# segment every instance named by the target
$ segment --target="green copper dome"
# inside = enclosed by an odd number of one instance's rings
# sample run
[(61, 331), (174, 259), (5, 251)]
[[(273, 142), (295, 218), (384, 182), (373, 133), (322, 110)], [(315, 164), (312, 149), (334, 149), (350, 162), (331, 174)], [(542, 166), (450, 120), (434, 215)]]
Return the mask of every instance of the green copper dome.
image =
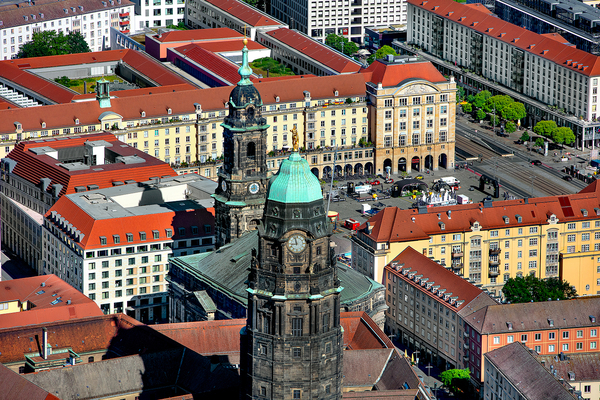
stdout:
[(311, 171), (308, 162), (304, 159), (296, 152), (292, 152), (289, 159), (283, 161), (277, 174), (271, 180), (267, 195), (267, 199), (284, 203), (309, 203), (314, 201), (323, 199), (320, 183), (316, 176)]

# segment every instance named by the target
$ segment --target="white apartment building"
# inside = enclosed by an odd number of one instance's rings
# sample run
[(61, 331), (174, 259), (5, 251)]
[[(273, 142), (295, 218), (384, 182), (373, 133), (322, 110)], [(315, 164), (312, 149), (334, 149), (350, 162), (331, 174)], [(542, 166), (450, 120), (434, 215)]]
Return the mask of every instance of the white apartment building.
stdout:
[(168, 261), (170, 257), (204, 252), (214, 250), (214, 210), (210, 196), (217, 184), (194, 174), (133, 184), (119, 185), (111, 188), (88, 191), (63, 196), (45, 216), (42, 235), (43, 245), (43, 273), (54, 273), (95, 301), (106, 314), (123, 312), (143, 322), (164, 321), (167, 317), (167, 287)]
[(291, 3), (286, 0), (271, 0), (270, 14), (288, 24), (291, 29), (297, 29), (323, 43), (327, 35), (332, 34), (342, 35), (354, 42), (361, 44), (364, 38), (366, 27), (377, 26), (391, 24), (406, 23), (407, 7), (406, 0), (332, 0), (328, 1), (320, 0), (302, 0)]
[(78, 31), (83, 35), (92, 51), (99, 51), (111, 49), (109, 28), (114, 27), (125, 33), (130, 32), (130, 23), (133, 19), (134, 13), (134, 3), (128, 0), (66, 0), (58, 2), (51, 2), (47, 0), (32, 2), (25, 2), (16, 7), (14, 2), (4, 5), (0, 5), (0, 56), (3, 60), (14, 58), (23, 44), (31, 40), (33, 33), (53, 30), (67, 34), (73, 31)]
[[(598, 144), (600, 136), (593, 136), (595, 131), (600, 125), (597, 121), (600, 116), (598, 89), (600, 74), (600, 64), (599, 57), (563, 43), (559, 39), (537, 34), (501, 20), (485, 10), (480, 10), (449, 0), (408, 0), (408, 42), (441, 59), (456, 65), (544, 104), (562, 111), (565, 117), (564, 122), (558, 117), (552, 117), (561, 125), (570, 126), (579, 137), (582, 145)], [(529, 114), (542, 115), (545, 110), (536, 111), (527, 105)], [(568, 116), (582, 122), (571, 124), (566, 120)]]
[(133, 31), (138, 31), (148, 27), (166, 27), (170, 25), (176, 25), (180, 22), (184, 22), (185, 14), (185, 0), (133, 0), (135, 4), (135, 24), (132, 28)]

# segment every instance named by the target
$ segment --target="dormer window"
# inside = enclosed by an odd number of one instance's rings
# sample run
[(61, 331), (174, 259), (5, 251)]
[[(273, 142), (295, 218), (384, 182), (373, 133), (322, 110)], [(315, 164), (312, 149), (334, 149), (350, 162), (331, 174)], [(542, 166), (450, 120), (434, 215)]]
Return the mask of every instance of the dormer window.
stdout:
[(17, 130), (22, 130), (22, 124), (18, 122), (15, 122), (15, 126)]
[(41, 125), (42, 127), (43, 128), (45, 129), (46, 127), (46, 123), (44, 122), (43, 121)]
[(520, 215), (516, 215), (516, 219), (518, 223), (522, 223), (522, 217)]
[(445, 223), (441, 222), (437, 223), (439, 224), (441, 230), (445, 230)]
[(510, 220), (509, 221), (509, 217), (505, 216), (503, 216), (503, 219), (505, 224), (509, 224)]
[(280, 102), (280, 97), (278, 96), (276, 96), (275, 100), (277, 103)]
[(141, 117), (144, 118), (146, 117), (146, 112), (145, 111), (141, 111)]
[(80, 122), (78, 118), (75, 119), (75, 124), (78, 125), (80, 124)]
[[(195, 111), (199, 112), (203, 111), (202, 110), (201, 104), (197, 103), (194, 104), (195, 107)], [(227, 104), (226, 105), (227, 107)]]
[(173, 109), (169, 108), (168, 107), (167, 112), (170, 116), (172, 114), (172, 110)]
[(100, 244), (102, 245), (106, 245), (107, 243), (107, 238), (104, 236), (100, 236)]
[(334, 95), (336, 97), (340, 96), (339, 95), (339, 91), (337, 90), (335, 90)]

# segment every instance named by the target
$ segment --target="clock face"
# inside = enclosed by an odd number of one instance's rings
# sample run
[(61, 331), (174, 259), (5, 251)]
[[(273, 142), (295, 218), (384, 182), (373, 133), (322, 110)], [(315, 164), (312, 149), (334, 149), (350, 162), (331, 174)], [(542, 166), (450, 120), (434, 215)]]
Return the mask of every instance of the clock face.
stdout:
[(227, 183), (224, 179), (221, 183), (221, 187), (224, 192), (228, 191), (227, 190)]
[(299, 253), (303, 251), (306, 247), (306, 239), (301, 235), (297, 234), (292, 236), (291, 236), (287, 243), (288, 247), (291, 251), (295, 253)]
[(259, 187), (258, 183), (255, 182), (249, 185), (249, 191), (251, 194), (255, 194), (259, 192), (260, 187)]

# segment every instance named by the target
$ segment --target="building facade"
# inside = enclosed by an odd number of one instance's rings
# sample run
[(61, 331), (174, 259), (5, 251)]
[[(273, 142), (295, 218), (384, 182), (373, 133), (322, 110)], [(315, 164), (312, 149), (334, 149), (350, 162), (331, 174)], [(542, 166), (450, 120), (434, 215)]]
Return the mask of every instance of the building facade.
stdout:
[(173, 256), (204, 252), (214, 250), (214, 211), (209, 194), (214, 188), (214, 182), (205, 183), (200, 176), (188, 175), (184, 177), (176, 177), (150, 181), (139, 185), (120, 185), (110, 188), (66, 195), (57, 202), (45, 216), (43, 235), (43, 272), (56, 274), (95, 301), (106, 314), (123, 312), (143, 322), (158, 322), (167, 320), (168, 305), (166, 276), (168, 272), (168, 259)]
[[(448, 0), (422, 2), (415, 0), (408, 0), (408, 43), (418, 47), (438, 60), (436, 64), (442, 72), (455, 74), (454, 69), (442, 65), (448, 63), (466, 69), (473, 75), (482, 77), (494, 83), (493, 92), (504, 94), (503, 87), (507, 88), (506, 94), (521, 96), (528, 113), (526, 125), (533, 125), (541, 119), (553, 119), (560, 125), (571, 127), (577, 137), (577, 147), (595, 146), (600, 138), (596, 137), (598, 110), (598, 79), (600, 75), (600, 63), (597, 56), (575, 48), (558, 40), (531, 32), (519, 26), (508, 23), (493, 16), (487, 10), (483, 11)], [(463, 71), (457, 75), (467, 90), (476, 92), (481, 85), (470, 78), (468, 74)]]
[(155, 27), (167, 27), (171, 25), (177, 25), (185, 20), (185, 0), (134, 0), (135, 18), (135, 25), (131, 27), (132, 32), (142, 31), (146, 28)]
[(322, 42), (330, 33), (346, 37), (349, 40), (360, 44), (364, 43), (365, 27), (392, 24), (405, 23), (407, 16), (407, 3), (403, 0), (391, 0), (380, 3), (356, 0), (351, 2), (337, 3), (310, 1), (306, 0), (298, 2), (292, 8), (283, 0), (270, 0), (270, 14), (288, 24), (291, 29), (296, 29)]
[(574, 354), (572, 353), (567, 355), (563, 354), (558, 356), (547, 355), (543, 356), (534, 354), (535, 358), (544, 366), (546, 370), (566, 382), (585, 399), (594, 400), (600, 399), (600, 378), (594, 370), (593, 366), (600, 362), (600, 353), (594, 353)]
[(386, 287), (386, 301), (389, 308), (386, 313), (386, 331), (397, 337), (403, 344), (419, 352), (419, 358), (424, 363), (431, 363), (444, 369), (453, 368), (469, 368), (468, 358), (463, 357), (463, 348), (469, 344), (464, 332), (463, 309), (472, 311), (488, 305), (495, 305), (495, 301), (480, 289), (462, 279), (414, 249), (409, 247), (385, 267), (383, 280)]
[(84, 37), (88, 45), (92, 51), (99, 51), (111, 49), (109, 29), (113, 27), (124, 33), (128, 33), (134, 16), (134, 4), (128, 0), (108, 0), (104, 1), (90, 0), (68, 0), (59, 4), (48, 2), (24, 2), (16, 7), (14, 1), (0, 7), (0, 35), (2, 39), (1, 56), (3, 60), (15, 58), (22, 45), (32, 40), (33, 33), (53, 30), (60, 33), (80, 32)]
[[(600, 228), (600, 210), (597, 206), (599, 186), (594, 183), (577, 194), (520, 200), (498, 201), (486, 201), (474, 204), (442, 207), (425, 210), (404, 210), (388, 207), (360, 227), (353, 239), (353, 268), (378, 281), (382, 279), (383, 268), (397, 255), (410, 246), (425, 254), (459, 275), (499, 296), (503, 285), (509, 278), (531, 274), (540, 278), (559, 277), (568, 281), (575, 287), (579, 295), (596, 295), (600, 289), (600, 233), (595, 231)], [(569, 208), (560, 205), (569, 204)]]

